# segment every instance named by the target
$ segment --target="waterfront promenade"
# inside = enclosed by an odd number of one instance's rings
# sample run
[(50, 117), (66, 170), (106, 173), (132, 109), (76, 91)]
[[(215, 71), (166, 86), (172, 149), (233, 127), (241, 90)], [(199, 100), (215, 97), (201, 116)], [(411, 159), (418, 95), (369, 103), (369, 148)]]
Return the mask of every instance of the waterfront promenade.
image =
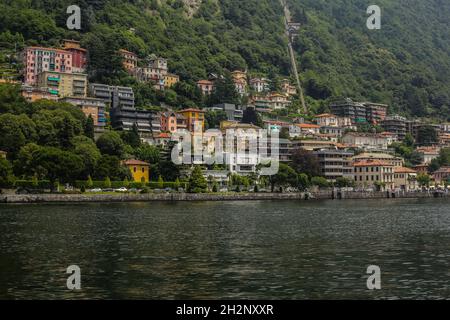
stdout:
[(0, 203), (72, 203), (95, 202), (135, 202), (158, 201), (238, 201), (261, 200), (298, 200), (345, 199), (372, 199), (415, 198), (446, 198), (450, 197), (450, 193), (440, 192), (365, 192), (343, 191), (335, 191), (331, 190), (309, 193), (214, 193), (200, 194), (178, 193), (120, 194), (38, 194), (22, 195), (10, 194), (0, 195)]

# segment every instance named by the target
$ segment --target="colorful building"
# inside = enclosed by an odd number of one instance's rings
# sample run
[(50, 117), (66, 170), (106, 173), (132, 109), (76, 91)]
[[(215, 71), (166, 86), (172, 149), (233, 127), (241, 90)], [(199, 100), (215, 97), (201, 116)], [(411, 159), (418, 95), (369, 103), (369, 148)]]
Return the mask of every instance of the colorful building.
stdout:
[(86, 72), (87, 66), (87, 50), (82, 48), (81, 49), (80, 43), (79, 41), (73, 40), (64, 40), (64, 42), (63, 49), (68, 52), (72, 53), (72, 71), (76, 73), (82, 73)]
[(408, 192), (409, 191), (413, 191), (418, 189), (417, 176), (417, 172), (414, 170), (409, 168), (403, 167), (395, 167), (394, 170), (394, 180), (395, 188), (404, 191)]
[(44, 99), (49, 100), (55, 101), (59, 100), (58, 93), (54, 91), (52, 91), (48, 88), (43, 88), (26, 85), (23, 85), (21, 89), (22, 96), (29, 102), (33, 102)]
[(389, 162), (377, 160), (370, 160), (366, 161), (360, 161), (353, 163), (354, 172), (353, 170), (354, 178), (355, 182), (358, 187), (379, 189), (380, 190), (390, 190), (394, 189), (394, 166), (389, 163)]
[(61, 101), (66, 102), (79, 107), (86, 116), (87, 117), (91, 116), (94, 122), (94, 126), (99, 127), (106, 127), (106, 106), (105, 101), (101, 99), (82, 97), (66, 97), (60, 100)]
[(178, 75), (170, 73), (166, 73), (168, 74), (164, 75), (164, 82), (165, 88), (170, 88), (175, 85), (175, 84), (179, 82), (180, 79)]
[(123, 66), (128, 73), (133, 74), (135, 73), (137, 66), (138, 62), (138, 58), (136, 54), (132, 52), (128, 51), (124, 49), (119, 49), (119, 53), (122, 57), (123, 61), (122, 59)]
[(133, 180), (135, 182), (148, 183), (150, 179), (150, 164), (139, 160), (133, 160), (127, 160), (122, 163), (127, 166), (132, 174)]
[(45, 87), (49, 88), (51, 93), (56, 93), (60, 98), (71, 96), (87, 97), (87, 74), (69, 73), (54, 72), (48, 71), (44, 71), (38, 75), (37, 82), (38, 87)]
[(203, 131), (205, 127), (205, 111), (198, 109), (188, 108), (190, 109), (185, 109), (178, 112), (179, 114), (183, 115), (186, 120), (186, 123), (188, 131), (193, 132), (195, 131), (195, 125), (199, 126)]
[(73, 73), (72, 67), (73, 57), (73, 53), (65, 50), (51, 48), (37, 47), (26, 47), (22, 54), (22, 58), (24, 66), (24, 82), (28, 85), (36, 85), (38, 79), (38, 75), (46, 71), (66, 73)]
[(433, 179), (434, 179), (436, 184), (440, 185), (444, 185), (449, 183), (450, 181), (450, 166), (443, 166), (445, 167), (441, 167), (437, 172), (436, 170), (433, 174)]
[(260, 93), (264, 92), (269, 91), (269, 81), (265, 78), (252, 78), (250, 81), (250, 86), (255, 92)]
[(197, 82), (198, 89), (199, 87), (203, 95), (210, 95), (214, 90), (214, 83), (213, 81), (205, 80), (201, 80)]

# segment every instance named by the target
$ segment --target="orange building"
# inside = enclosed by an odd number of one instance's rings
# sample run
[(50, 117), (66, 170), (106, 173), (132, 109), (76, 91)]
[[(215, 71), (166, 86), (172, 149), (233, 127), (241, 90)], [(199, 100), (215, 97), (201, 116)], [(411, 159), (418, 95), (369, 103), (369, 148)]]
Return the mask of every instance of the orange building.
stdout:
[(170, 88), (175, 85), (175, 84), (179, 82), (180, 79), (178, 75), (170, 73), (166, 73), (168, 74), (164, 75), (165, 88)]
[(195, 130), (195, 124), (199, 125), (202, 129), (202, 131), (204, 130), (205, 126), (205, 111), (199, 110), (201, 109), (195, 109), (191, 108), (189, 109), (185, 109), (178, 112), (180, 114), (184, 116), (186, 120), (187, 128), (190, 132), (194, 132)]
[(123, 59), (123, 65), (126, 71), (130, 73), (134, 73), (136, 71), (138, 60), (138, 58), (136, 54), (132, 52), (128, 51), (124, 49), (120, 49), (119, 52)]
[(197, 82), (197, 86), (199, 87), (203, 94), (204, 95), (210, 95), (214, 90), (214, 82), (207, 80), (201, 80)]

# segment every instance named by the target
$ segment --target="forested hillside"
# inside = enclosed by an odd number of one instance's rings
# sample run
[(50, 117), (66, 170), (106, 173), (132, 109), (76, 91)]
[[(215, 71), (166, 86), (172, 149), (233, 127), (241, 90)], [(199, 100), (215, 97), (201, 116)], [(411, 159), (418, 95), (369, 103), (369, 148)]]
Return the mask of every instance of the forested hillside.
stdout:
[[(209, 72), (220, 72), (224, 69), (248, 69), (251, 75), (261, 74), (271, 77), (275, 74), (289, 75), (290, 70), (284, 31), (282, 8), (278, 0), (129, 0), (0, 0), (0, 43), (4, 50), (28, 44), (56, 46), (64, 38), (79, 39), (90, 52), (90, 80), (137, 86), (122, 69), (117, 50), (123, 48), (136, 52), (142, 59), (153, 53), (169, 59), (169, 69), (180, 75), (187, 86), (178, 89), (175, 95), (192, 87), (194, 81), (206, 77)], [(343, 96), (389, 104), (392, 111), (420, 116), (448, 118), (450, 103), (450, 31), (449, 27), (450, 3), (445, 0), (381, 0), (377, 3), (382, 9), (382, 30), (367, 30), (366, 25), (368, 1), (359, 0), (287, 0), (295, 20), (301, 22), (303, 26), (295, 44), (308, 102), (314, 109), (325, 109), (328, 100), (334, 97)], [(67, 31), (66, 25), (66, 7), (77, 3), (82, 9), (82, 32)], [(154, 103), (159, 99), (175, 103), (186, 101), (166, 94), (143, 97), (136, 91), (141, 103)]]

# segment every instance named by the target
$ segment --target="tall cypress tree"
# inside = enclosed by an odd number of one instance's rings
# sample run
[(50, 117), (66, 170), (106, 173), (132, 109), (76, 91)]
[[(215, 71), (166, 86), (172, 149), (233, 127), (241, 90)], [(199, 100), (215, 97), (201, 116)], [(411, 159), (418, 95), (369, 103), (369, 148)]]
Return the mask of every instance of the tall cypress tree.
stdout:
[(94, 140), (94, 121), (91, 115), (89, 115), (87, 119), (86, 119), (84, 131), (85, 136)]

